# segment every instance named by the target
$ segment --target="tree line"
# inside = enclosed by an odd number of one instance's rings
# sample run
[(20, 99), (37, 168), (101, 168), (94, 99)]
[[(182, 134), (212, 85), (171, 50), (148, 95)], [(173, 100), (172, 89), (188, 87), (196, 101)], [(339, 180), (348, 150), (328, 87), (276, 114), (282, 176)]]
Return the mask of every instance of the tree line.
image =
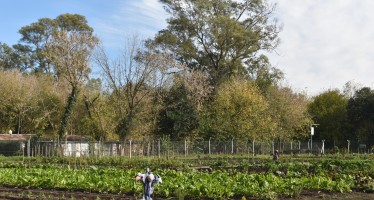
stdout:
[[(195, 140), (212, 138), (218, 140), (236, 139), (253, 140), (301, 140), (309, 137), (311, 124), (320, 123), (315, 136), (320, 139), (342, 140), (346, 134), (340, 123), (332, 124), (337, 118), (351, 122), (348, 128), (364, 142), (370, 138), (370, 116), (365, 123), (359, 120), (362, 113), (350, 114), (349, 108), (357, 110), (361, 101), (349, 103), (350, 99), (344, 98), (346, 115), (342, 116), (337, 114), (330, 119), (324, 118), (323, 112), (318, 112), (316, 108), (323, 106), (324, 101), (319, 102), (319, 96), (309, 98), (305, 93), (295, 92), (289, 87), (282, 85), (283, 75), (282, 71), (272, 65), (262, 52), (275, 50), (279, 42), (278, 34), (280, 29), (278, 24), (271, 20), (275, 6), (263, 1), (250, 0), (240, 1), (217, 1), (191, 0), (174, 1), (160, 0), (169, 15), (167, 20), (168, 26), (156, 34), (153, 38), (143, 39), (136, 36), (128, 36), (119, 57), (112, 58), (96, 36), (84, 16), (77, 14), (62, 14), (54, 19), (43, 18), (18, 30), (21, 36), (18, 44), (10, 46), (0, 42), (0, 130), (3, 134), (10, 130), (16, 133), (32, 133), (44, 136), (63, 138), (66, 134), (78, 134), (94, 139), (149, 139), (165, 137), (175, 140), (188, 139)], [(99, 69), (100, 75), (92, 75), (92, 69)]]
[(351, 144), (366, 144), (367, 149), (372, 148), (374, 144), (374, 128), (373, 124), (374, 116), (374, 91), (369, 87), (359, 87), (350, 82), (345, 85), (343, 92), (337, 89), (331, 89), (316, 95), (308, 105), (308, 109), (312, 119), (320, 124), (316, 129), (317, 133), (315, 139), (325, 139), (328, 146), (345, 146), (346, 148), (348, 142)]

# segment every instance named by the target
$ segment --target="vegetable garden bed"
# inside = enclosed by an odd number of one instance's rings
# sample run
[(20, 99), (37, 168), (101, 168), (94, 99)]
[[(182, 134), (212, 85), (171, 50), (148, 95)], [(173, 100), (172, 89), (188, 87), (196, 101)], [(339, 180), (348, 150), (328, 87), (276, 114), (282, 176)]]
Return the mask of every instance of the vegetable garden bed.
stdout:
[(341, 193), (348, 195), (361, 194), (373, 198), (374, 186), (374, 160), (348, 160), (328, 159), (274, 163), (265, 161), (261, 163), (254, 164), (246, 162), (238, 162), (231, 166), (225, 162), (217, 161), (208, 166), (209, 170), (200, 171), (189, 167), (188, 163), (183, 164), (157, 159), (144, 164), (144, 161), (135, 160), (131, 161), (125, 160), (120, 164), (113, 167), (97, 165), (82, 164), (82, 161), (65, 163), (54, 162), (58, 164), (38, 164), (32, 163), (28, 164), (4, 162), (0, 164), (0, 184), (4, 187), (21, 188), (26, 191), (33, 190), (44, 190), (39, 196), (46, 195), (51, 191), (57, 192), (62, 191), (72, 196), (86, 194), (88, 198), (93, 198), (92, 194), (102, 198), (122, 199), (140, 197), (142, 192), (142, 185), (134, 183), (134, 175), (138, 172), (144, 171), (145, 165), (149, 166), (156, 173), (163, 177), (163, 183), (156, 186), (154, 195), (159, 199), (242, 199), (274, 199), (279, 198), (283, 199), (299, 197), (306, 198), (311, 195), (337, 195)]

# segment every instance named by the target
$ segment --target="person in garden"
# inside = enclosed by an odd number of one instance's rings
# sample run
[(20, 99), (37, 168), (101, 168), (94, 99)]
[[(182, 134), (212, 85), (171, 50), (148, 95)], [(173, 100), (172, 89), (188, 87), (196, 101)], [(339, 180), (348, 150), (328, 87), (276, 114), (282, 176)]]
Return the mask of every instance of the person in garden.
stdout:
[(152, 194), (154, 190), (154, 186), (158, 183), (162, 183), (162, 178), (157, 174), (155, 175), (150, 172), (148, 168), (147, 167), (146, 173), (142, 174), (143, 173), (138, 173), (135, 178), (136, 180), (136, 182), (141, 182), (143, 185), (143, 193), (142, 200), (151, 200), (152, 198)]
[(279, 158), (279, 154), (278, 150), (275, 150), (273, 154), (273, 160), (274, 162), (278, 162)]

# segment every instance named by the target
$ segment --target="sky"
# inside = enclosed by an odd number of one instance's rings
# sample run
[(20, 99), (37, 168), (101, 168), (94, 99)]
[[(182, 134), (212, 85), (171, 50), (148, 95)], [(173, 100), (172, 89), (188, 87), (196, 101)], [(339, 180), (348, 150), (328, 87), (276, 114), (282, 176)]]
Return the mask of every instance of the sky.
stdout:
[[(330, 89), (343, 89), (345, 83), (350, 81), (357, 85), (374, 88), (374, 12), (371, 12), (374, 7), (374, 0), (269, 0), (270, 3), (277, 3), (277, 8), (274, 15), (282, 29), (279, 35), (281, 42), (276, 51), (267, 53), (272, 64), (283, 71), (285, 75), (284, 85), (288, 86), (299, 92), (305, 92), (310, 95), (315, 95)], [(25, 26), (45, 17), (55, 19), (58, 15), (67, 13), (78, 14), (85, 16), (90, 26), (95, 30), (95, 34), (99, 37), (107, 50), (119, 54), (125, 43), (126, 37), (135, 34), (140, 35), (145, 38), (152, 37), (160, 30), (167, 26), (166, 22), (167, 14), (157, 0), (61, 0), (57, 1), (43, 0), (0, 0), (1, 9), (0, 16), (0, 42), (10, 45), (16, 44), (21, 37), (18, 31), (21, 27)]]

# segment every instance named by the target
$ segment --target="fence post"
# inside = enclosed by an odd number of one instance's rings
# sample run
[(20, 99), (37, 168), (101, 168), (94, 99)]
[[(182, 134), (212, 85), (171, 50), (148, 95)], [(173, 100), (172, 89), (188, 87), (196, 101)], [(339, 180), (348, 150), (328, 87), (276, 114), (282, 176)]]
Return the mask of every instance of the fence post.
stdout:
[(208, 143), (209, 155), (211, 154), (211, 145), (210, 147), (211, 143), (211, 139), (210, 137)]
[(30, 139), (31, 141), (31, 136), (28, 141), (27, 150), (27, 156), (30, 157), (30, 150), (31, 146), (30, 148), (31, 143)]
[[(68, 151), (67, 136), (65, 139), (65, 148), (67, 152), (67, 156), (71, 156), (71, 152)], [(63, 152), (64, 152), (64, 151), (63, 150)]]
[(125, 149), (126, 145), (126, 141), (125, 138), (122, 142), (121, 149), (121, 156), (125, 156)]
[(348, 144), (348, 155), (350, 151), (350, 140), (347, 140)]
[(274, 154), (274, 139), (272, 142), (272, 154)]
[(184, 150), (185, 154), (185, 158), (187, 155), (187, 141), (185, 139), (184, 143), (184, 147), (185, 151)]
[(132, 156), (132, 141), (130, 138), (129, 143), (129, 157), (131, 160)]
[(232, 138), (231, 143), (231, 154), (235, 153), (234, 152), (234, 143)]
[(301, 142), (299, 140), (299, 155), (301, 152)]
[(110, 146), (110, 151), (109, 152), (111, 158), (113, 155), (113, 143), (111, 141)]
[(252, 151), (253, 163), (255, 163), (254, 159), (255, 153), (254, 154), (255, 149), (254, 144), (255, 146), (255, 140), (253, 140), (252, 143)]
[(291, 140), (291, 153), (290, 151), (291, 155), (293, 152), (293, 145), (292, 144), (293, 144)]
[(160, 138), (158, 141), (158, 156), (160, 159)]
[(98, 152), (97, 150), (98, 153), (97, 158), (100, 158), (101, 156), (101, 137), (98, 143)]
[(151, 152), (153, 158), (155, 155), (155, 142), (156, 141), (152, 140), (152, 154)]
[(322, 140), (321, 154), (323, 155), (324, 153), (324, 144), (325, 140)]

